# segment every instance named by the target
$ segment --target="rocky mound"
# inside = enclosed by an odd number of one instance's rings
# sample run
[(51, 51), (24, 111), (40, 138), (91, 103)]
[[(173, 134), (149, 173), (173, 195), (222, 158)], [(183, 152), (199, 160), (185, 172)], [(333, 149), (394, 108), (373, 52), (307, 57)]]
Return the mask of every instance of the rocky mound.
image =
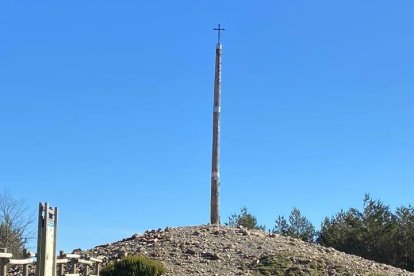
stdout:
[(142, 235), (137, 234), (123, 240), (109, 244), (98, 246), (83, 253), (94, 255), (103, 258), (105, 262), (116, 260), (128, 254), (143, 254), (164, 263), (168, 271), (167, 275), (414, 275), (414, 274), (394, 267), (374, 262), (355, 256), (346, 254), (333, 249), (307, 243), (300, 240), (273, 234), (270, 235), (258, 230), (249, 230), (242, 228), (233, 228), (221, 226), (203, 225), (204, 226), (170, 228), (147, 231)]

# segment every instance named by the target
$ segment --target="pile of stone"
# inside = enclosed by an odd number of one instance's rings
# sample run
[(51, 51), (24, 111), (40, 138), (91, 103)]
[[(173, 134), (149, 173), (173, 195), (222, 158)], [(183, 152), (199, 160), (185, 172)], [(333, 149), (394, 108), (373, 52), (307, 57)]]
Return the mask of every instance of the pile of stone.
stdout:
[(142, 254), (162, 262), (168, 270), (167, 275), (414, 275), (414, 274), (401, 269), (367, 260), (359, 257), (340, 252), (332, 248), (328, 248), (308, 243), (295, 239), (274, 234), (270, 234), (257, 230), (248, 230), (242, 227), (236, 228), (222, 226), (202, 225), (202, 226), (170, 228), (147, 231), (143, 235), (136, 234), (130, 237), (114, 243), (98, 246), (90, 250), (76, 253), (86, 253), (103, 259), (105, 263), (115, 261), (127, 255)]

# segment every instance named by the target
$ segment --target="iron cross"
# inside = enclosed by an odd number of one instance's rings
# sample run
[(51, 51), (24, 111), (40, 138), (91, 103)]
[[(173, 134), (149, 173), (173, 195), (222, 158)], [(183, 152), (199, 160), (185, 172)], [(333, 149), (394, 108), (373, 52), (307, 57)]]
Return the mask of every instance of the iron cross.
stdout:
[(218, 31), (218, 44), (220, 44), (220, 37), (221, 31), (222, 31), (226, 30), (223, 28), (222, 29), (220, 24), (218, 24), (218, 28), (214, 28), (213, 30)]

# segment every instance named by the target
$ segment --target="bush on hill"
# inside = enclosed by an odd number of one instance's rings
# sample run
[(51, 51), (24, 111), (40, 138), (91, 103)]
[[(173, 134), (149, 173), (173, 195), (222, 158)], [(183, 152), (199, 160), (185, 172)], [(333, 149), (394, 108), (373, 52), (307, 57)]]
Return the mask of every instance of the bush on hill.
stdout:
[(100, 275), (105, 276), (156, 276), (164, 274), (166, 270), (164, 266), (161, 262), (151, 259), (143, 255), (133, 256), (128, 256), (123, 258), (117, 262), (108, 264), (107, 266), (102, 269)]

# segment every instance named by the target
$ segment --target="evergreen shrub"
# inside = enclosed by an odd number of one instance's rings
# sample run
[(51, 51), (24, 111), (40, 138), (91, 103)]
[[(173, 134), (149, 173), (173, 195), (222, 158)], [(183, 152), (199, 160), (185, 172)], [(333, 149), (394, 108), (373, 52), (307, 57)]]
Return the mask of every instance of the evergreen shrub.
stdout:
[(117, 262), (108, 264), (107, 266), (102, 269), (100, 275), (105, 276), (158, 276), (163, 274), (167, 271), (164, 266), (161, 262), (151, 259), (143, 255), (131, 255), (123, 258)]

